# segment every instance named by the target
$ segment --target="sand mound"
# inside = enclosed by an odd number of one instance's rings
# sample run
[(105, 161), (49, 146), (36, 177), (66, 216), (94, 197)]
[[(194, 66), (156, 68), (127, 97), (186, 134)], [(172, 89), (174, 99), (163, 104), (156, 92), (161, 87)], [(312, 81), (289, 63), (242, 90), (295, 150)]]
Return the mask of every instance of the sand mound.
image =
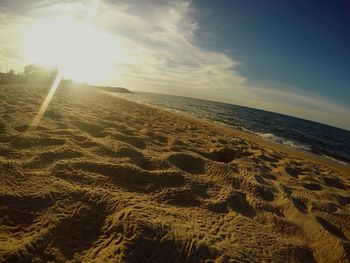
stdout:
[(60, 87), (36, 130), (27, 131), (48, 90), (43, 86), (7, 85), (0, 87), (2, 97), (0, 104), (0, 262), (7, 262), (215, 262), (350, 262), (350, 168), (314, 156), (272, 143), (245, 133), (127, 101), (93, 88), (73, 87)]

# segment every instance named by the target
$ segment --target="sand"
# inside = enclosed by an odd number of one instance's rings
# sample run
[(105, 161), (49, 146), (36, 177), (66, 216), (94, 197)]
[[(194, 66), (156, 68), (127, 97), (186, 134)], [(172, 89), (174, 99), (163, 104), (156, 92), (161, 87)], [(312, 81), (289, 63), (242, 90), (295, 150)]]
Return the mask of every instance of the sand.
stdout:
[(254, 136), (245, 132), (129, 101), (93, 88), (75, 87), (60, 87), (36, 130), (28, 131), (28, 127), (48, 92), (47, 88), (32, 84), (0, 85), (0, 262), (9, 262), (228, 262), (350, 262), (350, 167), (346, 166)]

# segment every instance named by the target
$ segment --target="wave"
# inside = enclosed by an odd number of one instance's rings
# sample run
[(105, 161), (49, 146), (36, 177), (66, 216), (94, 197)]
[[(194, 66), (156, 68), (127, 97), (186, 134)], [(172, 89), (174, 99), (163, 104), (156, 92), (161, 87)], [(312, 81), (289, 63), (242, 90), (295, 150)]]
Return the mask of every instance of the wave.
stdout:
[(320, 155), (326, 158), (339, 163), (345, 165), (350, 165), (349, 163), (345, 162), (330, 156), (323, 154)]
[(273, 141), (286, 145), (303, 150), (307, 151), (311, 151), (311, 146), (307, 145), (294, 141), (283, 138), (275, 135), (276, 134), (270, 133), (266, 133), (256, 132), (252, 132), (255, 134), (261, 137), (272, 140)]
[(280, 143), (286, 145), (296, 148), (306, 151), (312, 152), (317, 154), (323, 157), (342, 164), (345, 165), (349, 165), (348, 163), (338, 159), (333, 156), (328, 155), (324, 153), (321, 153), (316, 151), (310, 146), (303, 144), (277, 136), (271, 133), (265, 133), (255, 132), (249, 131), (261, 137)]

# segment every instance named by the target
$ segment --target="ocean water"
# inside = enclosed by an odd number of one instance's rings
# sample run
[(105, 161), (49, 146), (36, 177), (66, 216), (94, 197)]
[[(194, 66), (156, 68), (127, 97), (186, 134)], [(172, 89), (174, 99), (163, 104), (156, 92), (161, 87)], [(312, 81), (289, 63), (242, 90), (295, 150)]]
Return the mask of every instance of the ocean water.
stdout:
[(345, 163), (350, 164), (350, 131), (348, 131), (323, 124), (285, 115), (231, 104), (204, 100), (170, 95), (139, 92), (132, 94), (117, 94), (128, 99), (152, 105), (186, 113), (198, 117), (221, 123), (248, 131), (271, 140), (333, 159)]

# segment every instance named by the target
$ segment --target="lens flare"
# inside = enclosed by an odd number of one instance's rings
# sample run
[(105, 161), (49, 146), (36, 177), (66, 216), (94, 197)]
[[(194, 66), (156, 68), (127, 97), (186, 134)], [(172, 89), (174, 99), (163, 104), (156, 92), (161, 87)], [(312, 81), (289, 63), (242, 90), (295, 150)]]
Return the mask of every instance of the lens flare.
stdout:
[(62, 77), (60, 74), (61, 73), (58, 73), (51, 87), (49, 92), (35, 117), (34, 118), (29, 128), (29, 130), (31, 130), (35, 129), (40, 122), (40, 121), (45, 113), (55, 93), (61, 81)]

